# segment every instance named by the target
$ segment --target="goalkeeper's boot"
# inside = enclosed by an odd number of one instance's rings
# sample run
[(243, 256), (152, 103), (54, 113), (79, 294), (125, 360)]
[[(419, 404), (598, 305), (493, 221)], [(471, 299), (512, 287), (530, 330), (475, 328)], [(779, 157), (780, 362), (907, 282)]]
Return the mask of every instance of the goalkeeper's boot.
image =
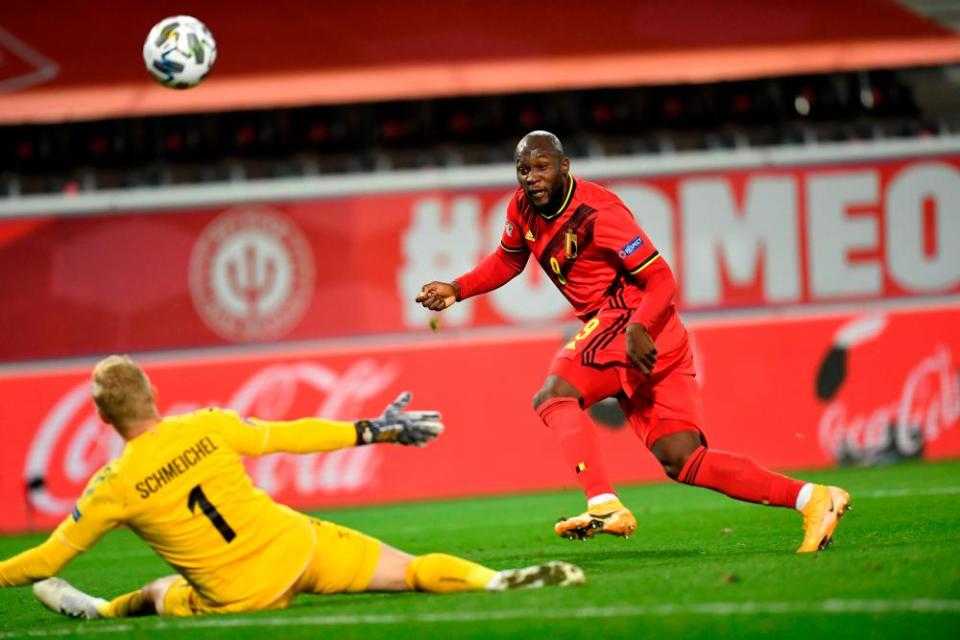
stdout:
[(72, 618), (85, 619), (94, 619), (99, 618), (98, 605), (105, 605), (107, 601), (89, 595), (77, 589), (64, 580), (56, 577), (34, 583), (33, 591), (38, 600), (51, 610)]
[(850, 507), (850, 495), (845, 491), (837, 487), (821, 485), (814, 485), (811, 496), (802, 511), (804, 522), (805, 535), (801, 546), (797, 549), (797, 553), (810, 553), (825, 549), (831, 541), (832, 535), (840, 519)]
[(573, 564), (557, 561), (554, 561), (519, 569), (499, 570), (485, 587), (489, 591), (503, 591), (515, 589), (534, 588), (539, 588), (547, 586), (558, 586), (562, 587), (580, 585), (586, 583), (586, 577), (582, 569)]
[(617, 499), (590, 506), (587, 511), (577, 516), (566, 518), (562, 518), (555, 524), (555, 532), (562, 537), (574, 540), (584, 540), (601, 533), (627, 538), (636, 530), (637, 524), (636, 519), (630, 511)]

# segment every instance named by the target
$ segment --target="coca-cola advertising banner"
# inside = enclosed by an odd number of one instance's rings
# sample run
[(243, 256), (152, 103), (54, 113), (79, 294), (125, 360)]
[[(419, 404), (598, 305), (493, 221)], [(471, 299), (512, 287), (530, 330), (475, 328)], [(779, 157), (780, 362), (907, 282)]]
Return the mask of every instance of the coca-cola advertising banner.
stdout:
[[(415, 392), (411, 408), (441, 409), (448, 429), (425, 449), (381, 445), (303, 456), (280, 454), (246, 461), (253, 480), (283, 503), (305, 508), (567, 487), (575, 491), (573, 472), (565, 466), (552, 436), (531, 408), (531, 402), (565, 336), (556, 331), (481, 338), (439, 336), (412, 344), (373, 344), (365, 348), (276, 352), (257, 355), (141, 361), (159, 390), (160, 412), (172, 414), (214, 404), (266, 419), (291, 419), (309, 414), (344, 419), (377, 415), (404, 388)], [(842, 463), (869, 464), (907, 458), (960, 456), (960, 306), (941, 310), (878, 312), (764, 322), (700, 324), (691, 327), (711, 447), (742, 452), (775, 469), (814, 468)], [(70, 511), (88, 476), (122, 450), (123, 441), (97, 419), (89, 398), (89, 364), (55, 370), (0, 373), (0, 422), (6, 430), (4, 447), (0, 448), (0, 531), (49, 527)], [(664, 479), (663, 472), (613, 408), (599, 404), (592, 412), (598, 424), (600, 445), (616, 483)]]
[[(31, 218), (0, 221), (0, 359), (13, 360), (326, 337), (363, 333), (424, 331), (428, 319), (413, 300), (421, 285), (433, 279), (451, 279), (468, 270), (498, 245), (510, 187), (485, 189), (420, 191), (173, 211), (116, 213), (104, 216)], [(677, 273), (684, 310), (756, 307), (953, 294), (960, 292), (960, 155), (835, 166), (754, 169), (604, 180), (625, 201)], [(490, 295), (455, 306), (443, 317), (446, 325), (471, 327), (569, 319), (569, 305), (534, 264), (508, 285)]]

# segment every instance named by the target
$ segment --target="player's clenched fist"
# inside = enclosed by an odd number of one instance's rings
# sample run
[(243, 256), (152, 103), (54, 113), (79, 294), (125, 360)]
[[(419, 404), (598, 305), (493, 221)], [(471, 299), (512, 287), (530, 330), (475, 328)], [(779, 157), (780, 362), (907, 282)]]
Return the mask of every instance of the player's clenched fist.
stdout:
[(434, 281), (423, 286), (420, 293), (415, 300), (425, 307), (433, 311), (441, 311), (453, 305), (459, 298), (459, 286), (456, 282), (450, 283)]
[(643, 325), (638, 323), (632, 323), (626, 327), (626, 352), (633, 365), (642, 373), (647, 376), (651, 376), (656, 359), (657, 351), (653, 340)]

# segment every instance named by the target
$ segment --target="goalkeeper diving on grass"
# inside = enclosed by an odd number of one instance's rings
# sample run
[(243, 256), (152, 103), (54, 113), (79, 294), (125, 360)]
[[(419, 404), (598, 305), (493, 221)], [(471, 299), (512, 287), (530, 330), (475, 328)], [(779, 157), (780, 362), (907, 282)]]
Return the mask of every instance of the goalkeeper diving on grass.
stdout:
[[(184, 616), (284, 608), (300, 593), (326, 594), (371, 591), (492, 591), (583, 583), (586, 577), (577, 566), (560, 562), (497, 571), (451, 555), (432, 553), (414, 557), (352, 529), (309, 517), (277, 503), (252, 483), (240, 458), (278, 452), (308, 453), (384, 443), (425, 446), (444, 430), (438, 411), (406, 411), (411, 395), (406, 391), (377, 418), (353, 422), (308, 418), (291, 421), (261, 420), (214, 407), (182, 415), (160, 416), (156, 404), (156, 390), (143, 370), (127, 356), (109, 356), (97, 364), (92, 373), (92, 398), (102, 421), (113, 426), (126, 443), (121, 455), (94, 474), (75, 507), (45, 542), (0, 563), (0, 587), (34, 584), (36, 598), (54, 611), (76, 618), (111, 618), (150, 615)], [(85, 593), (56, 576), (74, 557), (92, 547), (106, 532), (121, 525), (127, 526), (178, 572), (108, 601)]]

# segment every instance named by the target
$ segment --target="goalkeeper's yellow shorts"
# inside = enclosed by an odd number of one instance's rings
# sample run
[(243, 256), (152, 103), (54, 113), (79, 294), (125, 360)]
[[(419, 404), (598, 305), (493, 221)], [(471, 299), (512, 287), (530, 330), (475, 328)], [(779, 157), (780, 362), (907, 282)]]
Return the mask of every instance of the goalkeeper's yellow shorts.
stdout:
[[(208, 602), (182, 577), (173, 582), (165, 594), (163, 604), (163, 614), (167, 616), (188, 616), (212, 613), (233, 613), (269, 609), (286, 608), (298, 593), (328, 594), (365, 591), (369, 585), (379, 561), (382, 546), (380, 541), (352, 529), (324, 521), (311, 519), (316, 535), (316, 544), (313, 556), (304, 571), (293, 586), (278, 599), (266, 604), (259, 598), (225, 604), (215, 604)], [(257, 576), (251, 576), (250, 580), (256, 580)]]
[(317, 541), (313, 558), (289, 594), (289, 598), (283, 607), (298, 593), (332, 594), (336, 593), (365, 591), (369, 585), (380, 558), (382, 543), (378, 540), (352, 529), (321, 520), (312, 520), (317, 536)]

